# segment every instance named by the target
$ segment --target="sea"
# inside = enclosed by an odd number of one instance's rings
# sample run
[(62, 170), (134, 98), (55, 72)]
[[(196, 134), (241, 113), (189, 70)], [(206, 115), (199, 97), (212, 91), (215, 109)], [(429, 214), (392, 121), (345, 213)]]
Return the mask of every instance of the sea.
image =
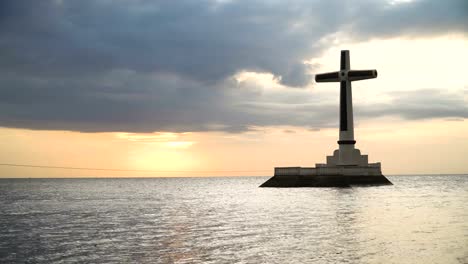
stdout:
[(257, 188), (269, 177), (138, 178), (24, 179), (0, 179), (0, 263), (426, 263), (468, 263), (468, 175), (401, 175), (387, 177), (395, 184), (391, 186), (339, 188)]

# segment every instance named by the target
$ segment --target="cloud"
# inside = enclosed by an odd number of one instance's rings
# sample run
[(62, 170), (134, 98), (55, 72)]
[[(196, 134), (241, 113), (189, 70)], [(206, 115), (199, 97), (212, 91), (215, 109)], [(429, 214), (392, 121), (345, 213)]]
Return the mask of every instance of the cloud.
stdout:
[(376, 117), (388, 115), (399, 116), (409, 120), (414, 120), (436, 118), (459, 119), (468, 118), (468, 108), (467, 103), (463, 97), (463, 91), (461, 90), (450, 92), (443, 92), (443, 89), (420, 89), (422, 90), (392, 92), (387, 95), (390, 97), (390, 103), (382, 104), (369, 105), (362, 108), (358, 107), (357, 111), (361, 116), (370, 117)]
[(391, 37), (399, 35), (416, 36), (445, 34), (450, 33), (462, 33), (466, 34), (468, 31), (468, 2), (463, 0), (451, 0), (447, 1), (431, 0), (417, 0), (410, 2), (391, 5), (374, 5), (365, 15), (359, 14), (355, 14), (352, 32), (364, 38), (381, 37)]
[[(164, 72), (174, 73), (185, 78), (204, 82), (210, 84), (222, 80), (240, 70), (247, 69), (271, 72), (277, 75), (298, 74), (304, 56), (313, 50), (300, 42), (306, 39), (309, 43), (318, 40), (322, 34), (313, 34), (315, 27), (301, 29), (293, 30), (292, 24), (307, 20), (306, 14), (296, 17), (299, 12), (298, 7), (260, 1), (235, 1), (224, 3), (204, 0), (195, 2), (187, 0), (173, 1), (99, 1), (92, 0), (74, 1), (62, 1), (60, 5), (55, 1), (42, 1), (35, 3), (21, 1), (3, 1), (2, 56), (8, 58), (0, 64), (2, 71), (19, 71), (35, 74), (57, 76), (83, 75), (98, 74), (113, 69), (123, 68), (145, 73)], [(336, 30), (336, 23), (321, 30)]]
[[(311, 83), (313, 66), (303, 62), (320, 54), (325, 47), (319, 41), (337, 32), (350, 32), (361, 38), (375, 38), (403, 34), (413, 35), (442, 33), (448, 31), (467, 32), (467, 14), (466, 1), (417, 1), (393, 6), (387, 3), (367, 0), (350, 1), (246, 1), (182, 0), (174, 1), (118, 0), (42, 1), (6, 0), (0, 3), (0, 126), (39, 129), (73, 130), (86, 132), (109, 131), (140, 132), (167, 131), (179, 132), (220, 130), (231, 132), (241, 132), (252, 126), (293, 125), (319, 128), (330, 126), (336, 122), (336, 106), (324, 95), (311, 94), (303, 89), (284, 90), (281, 95), (269, 93), (253, 84), (238, 83), (231, 77), (240, 72), (247, 71), (271, 73), (285, 87), (304, 87)], [(461, 117), (457, 111), (432, 111), (427, 108), (427, 114), (411, 115), (410, 110), (399, 112), (404, 117), (424, 118), (428, 116)]]

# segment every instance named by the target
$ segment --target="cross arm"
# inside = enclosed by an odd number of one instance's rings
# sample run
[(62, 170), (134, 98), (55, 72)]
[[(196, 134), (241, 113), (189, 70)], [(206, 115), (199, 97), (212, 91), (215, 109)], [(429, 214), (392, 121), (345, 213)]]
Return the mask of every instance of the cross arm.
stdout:
[(348, 79), (349, 81), (353, 81), (369, 79), (376, 78), (377, 76), (377, 70), (349, 70), (347, 76), (348, 74)]
[(315, 75), (315, 81), (318, 82), (338, 82), (342, 81), (340, 79), (339, 73), (341, 72), (331, 72), (327, 73), (319, 74)]

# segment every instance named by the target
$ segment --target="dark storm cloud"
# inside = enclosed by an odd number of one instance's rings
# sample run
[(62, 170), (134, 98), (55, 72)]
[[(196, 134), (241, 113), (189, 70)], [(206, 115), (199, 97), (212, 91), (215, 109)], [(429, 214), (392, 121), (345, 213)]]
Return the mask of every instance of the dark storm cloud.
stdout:
[[(304, 84), (307, 69), (300, 64), (304, 55), (313, 49), (301, 41), (307, 38), (309, 43), (318, 40), (323, 33), (336, 30), (339, 24), (333, 22), (319, 31), (317, 26), (308, 25), (309, 13), (297, 10), (299, 7), (250, 1), (236, 1), (224, 4), (217, 4), (213, 1), (97, 1), (93, 0), (65, 1), (61, 4), (56, 1), (20, 1), (16, 0), (3, 2), (2, 33), (2, 70), (20, 71), (44, 75), (82, 75), (102, 73), (114, 68), (131, 69), (140, 72), (172, 72), (187, 78), (208, 83), (219, 81), (242, 69), (249, 69), (271, 72), (277, 75), (286, 75), (285, 80), (298, 84)], [(302, 29), (292, 30), (292, 23), (305, 23)], [(301, 80), (291, 80), (290, 75), (298, 76)]]
[[(219, 130), (235, 132), (246, 130), (249, 126), (292, 125), (319, 127), (329, 126), (331, 121), (336, 119), (336, 107), (314, 99), (291, 102), (286, 96), (271, 104), (253, 87), (241, 89), (230, 77), (237, 72), (245, 70), (273, 73), (285, 86), (301, 87), (311, 82), (313, 68), (301, 62), (318, 55), (323, 48), (316, 44), (321, 38), (345, 29), (360, 38), (384, 37), (399, 34), (435, 34), (453, 31), (467, 33), (467, 14), (466, 1), (421, 1), (393, 6), (380, 2), (367, 0), (349, 1), (264, 1), (240, 0), (236, 1), (184, 0), (173, 1), (117, 0), (113, 1), (97, 0), (43, 0), (39, 1), (5, 0), (0, 2), (0, 126), (40, 129), (59, 129), (85, 131), (127, 131), (132, 132), (165, 131), (196, 131)], [(414, 115), (414, 118), (432, 116), (461, 117), (452, 111), (433, 111), (427, 108), (427, 114)], [(407, 118), (410, 111), (402, 111), (401, 115)]]

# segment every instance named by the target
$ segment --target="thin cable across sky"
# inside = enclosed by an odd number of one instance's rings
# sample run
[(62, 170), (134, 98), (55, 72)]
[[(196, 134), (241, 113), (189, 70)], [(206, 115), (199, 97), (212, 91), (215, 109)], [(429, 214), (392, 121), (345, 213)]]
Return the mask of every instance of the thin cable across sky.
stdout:
[(0, 166), (17, 167), (33, 168), (46, 169), (55, 169), (78, 170), (102, 171), (134, 172), (142, 172), (165, 173), (206, 173), (229, 172), (234, 172), (238, 173), (243, 172), (266, 172), (272, 170), (205, 170), (201, 171), (187, 170), (181, 170), (177, 171), (173, 170), (150, 170), (128, 169), (102, 168), (96, 168), (78, 167), (56, 166), (42, 165), (20, 164), (5, 163), (1, 163)]

